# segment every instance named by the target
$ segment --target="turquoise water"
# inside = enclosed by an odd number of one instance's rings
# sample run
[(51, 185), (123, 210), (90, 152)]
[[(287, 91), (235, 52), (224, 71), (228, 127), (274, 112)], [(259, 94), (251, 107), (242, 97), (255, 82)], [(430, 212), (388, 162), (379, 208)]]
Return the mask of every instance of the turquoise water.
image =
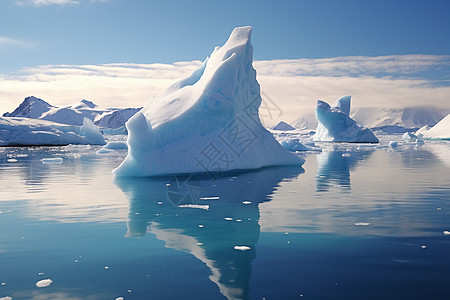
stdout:
[[(267, 168), (254, 172), (139, 179), (114, 179), (110, 172), (124, 159), (127, 151), (121, 150), (97, 156), (98, 147), (72, 147), (0, 148), (0, 297), (17, 299), (174, 299), (448, 299), (450, 289), (450, 143), (427, 143), (421, 146), (409, 145), (396, 149), (340, 144), (336, 146), (325, 145), (326, 151), (305, 153), (306, 162), (303, 167)], [(34, 284), (45, 279), (53, 280), (48, 287), (39, 288)], [(43, 163), (42, 158), (62, 157), (62, 161)]]

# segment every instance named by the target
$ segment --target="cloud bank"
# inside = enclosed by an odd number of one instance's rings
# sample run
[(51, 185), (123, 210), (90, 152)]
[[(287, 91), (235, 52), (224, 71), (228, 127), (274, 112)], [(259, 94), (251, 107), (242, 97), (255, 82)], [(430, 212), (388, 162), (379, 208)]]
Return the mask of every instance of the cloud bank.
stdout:
[[(260, 110), (265, 116), (263, 120), (267, 126), (284, 119), (289, 122), (303, 115), (312, 113), (317, 99), (321, 99), (331, 102), (344, 95), (352, 95), (353, 107), (400, 107), (429, 105), (450, 108), (450, 56), (422, 55), (401, 55), (399, 56), (364, 57), (341, 57), (317, 59), (265, 60), (254, 62), (263, 94), (264, 107)], [(8, 74), (0, 75), (0, 112), (11, 111), (27, 96), (32, 95), (39, 97), (55, 105), (63, 106), (82, 98), (91, 100), (102, 106), (111, 107), (138, 107), (144, 105), (148, 100), (164, 91), (169, 85), (193, 72), (201, 64), (199, 60), (169, 64), (140, 64), (122, 63), (95, 65), (49, 65), (23, 69), (15, 75)]]

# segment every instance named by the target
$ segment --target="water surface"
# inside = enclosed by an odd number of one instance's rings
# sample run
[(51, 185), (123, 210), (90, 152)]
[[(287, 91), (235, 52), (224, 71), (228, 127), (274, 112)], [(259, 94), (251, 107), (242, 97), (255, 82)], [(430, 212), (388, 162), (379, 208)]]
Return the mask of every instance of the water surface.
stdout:
[[(100, 148), (85, 146), (13, 148), (0, 148), (0, 298), (8, 296), (17, 299), (194, 299), (445, 299), (450, 292), (450, 235), (446, 234), (450, 229), (450, 143), (427, 142), (424, 146), (404, 145), (395, 150), (367, 145), (321, 145), (325, 151), (301, 154), (307, 159), (303, 167), (267, 168), (251, 172), (133, 179), (114, 179), (110, 172), (125, 158), (126, 150), (100, 155), (94, 153)], [(42, 279), (50, 279), (54, 282), (48, 287), (39, 288), (34, 285)], [(42, 158), (58, 158), (64, 160), (43, 162)]]

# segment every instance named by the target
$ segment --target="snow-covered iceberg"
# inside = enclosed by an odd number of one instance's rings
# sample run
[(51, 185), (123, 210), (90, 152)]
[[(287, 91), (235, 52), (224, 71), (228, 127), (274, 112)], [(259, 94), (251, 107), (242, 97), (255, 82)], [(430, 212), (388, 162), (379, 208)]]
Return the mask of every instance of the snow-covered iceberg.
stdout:
[(261, 103), (260, 88), (256, 78), (256, 72), (252, 65), (253, 48), (250, 41), (251, 35), (251, 27), (235, 28), (224, 46), (216, 48), (208, 59), (190, 76), (172, 85), (161, 95), (149, 101), (145, 107), (131, 118), (126, 124), (129, 133), (127, 142), (129, 147), (128, 155), (119, 167), (112, 172), (118, 177), (137, 176), (151, 176), (184, 173), (204, 173), (246, 169), (255, 169), (267, 166), (284, 165), (301, 165), (305, 160), (285, 150), (263, 126), (259, 118), (258, 110)]
[(316, 111), (316, 117), (319, 123), (313, 138), (314, 141), (339, 142), (379, 143), (378, 138), (367, 128), (363, 127), (349, 117), (351, 96), (345, 96), (338, 100), (331, 106), (325, 102), (318, 99), (315, 113)]
[(425, 126), (417, 131), (416, 135), (421, 137), (425, 139), (435, 139), (450, 140), (450, 114), (449, 114), (435, 125), (429, 129)]
[(0, 117), (0, 146), (35, 145), (57, 145), (80, 144), (88, 144), (105, 145), (104, 137), (91, 120), (85, 118), (82, 126), (70, 125), (43, 120), (25, 118), (9, 117)]

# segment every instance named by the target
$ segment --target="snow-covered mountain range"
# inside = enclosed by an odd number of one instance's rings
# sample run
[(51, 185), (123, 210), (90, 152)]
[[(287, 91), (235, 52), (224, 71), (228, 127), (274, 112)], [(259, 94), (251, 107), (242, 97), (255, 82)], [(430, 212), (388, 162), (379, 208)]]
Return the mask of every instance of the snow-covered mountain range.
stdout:
[(104, 108), (100, 107), (91, 101), (85, 100), (81, 100), (70, 105), (62, 107), (58, 107), (50, 104), (42, 99), (32, 96), (23, 99), (25, 100), (11, 113), (5, 113), (3, 117), (18, 117), (45, 120), (65, 124), (81, 126), (85, 117), (93, 121), (95, 125), (101, 128), (109, 128), (114, 129), (122, 127), (128, 119), (142, 108)]

